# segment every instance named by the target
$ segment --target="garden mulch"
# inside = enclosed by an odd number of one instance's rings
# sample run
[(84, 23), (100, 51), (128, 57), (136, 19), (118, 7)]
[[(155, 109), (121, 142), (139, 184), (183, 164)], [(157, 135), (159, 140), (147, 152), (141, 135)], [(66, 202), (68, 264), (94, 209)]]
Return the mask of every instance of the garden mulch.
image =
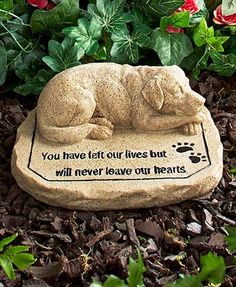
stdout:
[[(227, 248), (224, 239), (226, 225), (236, 226), (236, 178), (229, 172), (236, 164), (236, 77), (222, 78), (207, 73), (202, 75), (199, 81), (191, 80), (192, 87), (206, 98), (206, 103), (219, 130), (224, 148), (224, 176), (213, 194), (170, 206), (135, 210), (90, 212), (80, 211), (74, 211), (48, 206), (39, 202), (19, 188), (16, 184), (10, 172), (10, 158), (15, 139), (17, 128), (27, 115), (28, 111), (35, 106), (35, 99), (29, 98), (24, 98), (14, 95), (0, 95), (0, 238), (8, 236), (17, 232), (19, 235), (15, 243), (28, 245), (32, 253), (37, 257), (37, 261), (28, 271), (18, 272), (16, 281), (9, 281), (0, 271), (0, 281), (4, 286), (11, 287), (21, 286), (28, 287), (40, 286), (75, 287), (89, 286), (92, 281), (92, 276), (104, 282), (107, 274), (114, 274), (126, 279), (129, 255), (136, 257), (136, 245), (140, 248), (147, 270), (144, 277), (145, 287), (160, 287), (178, 278), (178, 274), (196, 274), (199, 270), (199, 262), (200, 256), (210, 251), (223, 256), (227, 265), (232, 264), (233, 256)], [(231, 287), (236, 286), (236, 268), (227, 269), (227, 275), (221, 287)]]

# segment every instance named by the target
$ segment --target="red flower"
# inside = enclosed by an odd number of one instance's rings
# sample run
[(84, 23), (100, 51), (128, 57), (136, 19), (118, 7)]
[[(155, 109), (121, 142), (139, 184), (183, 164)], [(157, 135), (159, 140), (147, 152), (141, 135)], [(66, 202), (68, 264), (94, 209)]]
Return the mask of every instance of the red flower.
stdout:
[(200, 10), (197, 5), (196, 0), (185, 0), (185, 4), (183, 5), (179, 8), (176, 10), (180, 12), (181, 11), (189, 11), (191, 15), (192, 15), (196, 13)]
[(46, 8), (46, 10), (50, 10), (54, 8), (56, 5), (52, 2), (53, 3), (49, 3)]
[(236, 13), (230, 15), (226, 15), (228, 16), (222, 14), (222, 5), (219, 5), (214, 12), (214, 17), (213, 21), (217, 24), (222, 25), (236, 25)]
[(167, 32), (172, 33), (183, 33), (184, 31), (184, 29), (182, 28), (176, 28), (171, 25), (169, 25), (166, 29)]
[(45, 9), (48, 5), (48, 0), (27, 0), (28, 4), (29, 4), (34, 7), (36, 7), (40, 9)]

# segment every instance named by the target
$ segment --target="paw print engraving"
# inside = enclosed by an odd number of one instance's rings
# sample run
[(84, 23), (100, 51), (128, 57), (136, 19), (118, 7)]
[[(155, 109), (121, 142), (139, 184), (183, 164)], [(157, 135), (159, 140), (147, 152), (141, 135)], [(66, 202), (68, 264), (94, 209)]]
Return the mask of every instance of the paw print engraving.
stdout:
[(193, 151), (194, 143), (190, 143), (187, 142), (183, 143), (177, 143), (176, 145), (172, 145), (173, 149), (174, 147), (178, 153), (184, 153), (189, 151)]
[(189, 157), (189, 159), (190, 159), (192, 163), (196, 164), (202, 161), (202, 162), (206, 162), (207, 161), (206, 156), (201, 154), (202, 153), (198, 153), (196, 154), (192, 152)]

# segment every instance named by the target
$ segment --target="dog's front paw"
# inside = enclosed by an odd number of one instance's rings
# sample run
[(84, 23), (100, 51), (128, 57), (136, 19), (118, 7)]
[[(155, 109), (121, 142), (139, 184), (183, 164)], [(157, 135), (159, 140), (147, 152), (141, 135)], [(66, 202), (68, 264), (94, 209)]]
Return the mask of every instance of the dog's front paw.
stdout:
[(189, 123), (183, 126), (183, 130), (186, 135), (196, 135), (200, 133), (201, 127), (199, 123)]
[(107, 119), (103, 117), (93, 117), (95, 118), (91, 118), (89, 122), (90, 123), (95, 124), (100, 126), (104, 126), (112, 130), (114, 127), (112, 123)]
[(107, 139), (112, 136), (113, 132), (114, 131), (109, 128), (105, 126), (98, 126), (98, 125), (93, 128), (93, 129), (87, 137), (88, 138), (95, 140), (103, 140)]

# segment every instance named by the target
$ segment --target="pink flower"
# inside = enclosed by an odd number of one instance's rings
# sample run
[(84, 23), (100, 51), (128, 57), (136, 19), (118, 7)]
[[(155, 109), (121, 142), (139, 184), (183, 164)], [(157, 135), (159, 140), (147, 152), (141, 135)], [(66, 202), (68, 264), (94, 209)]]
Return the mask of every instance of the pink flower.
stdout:
[(36, 7), (40, 9), (45, 9), (48, 5), (48, 0), (27, 0), (28, 4), (29, 4), (34, 7)]
[(214, 12), (214, 16), (213, 20), (216, 24), (223, 25), (236, 25), (236, 13), (230, 15), (226, 15), (228, 16), (222, 14), (222, 5), (219, 5)]
[(183, 33), (184, 31), (184, 29), (182, 28), (176, 28), (171, 25), (169, 25), (166, 29), (167, 32), (172, 33)]
[(196, 2), (196, 0), (185, 0), (185, 4), (181, 6), (181, 7), (177, 9), (178, 12), (185, 11), (189, 11), (191, 15), (195, 14), (196, 13), (200, 10), (197, 5)]

